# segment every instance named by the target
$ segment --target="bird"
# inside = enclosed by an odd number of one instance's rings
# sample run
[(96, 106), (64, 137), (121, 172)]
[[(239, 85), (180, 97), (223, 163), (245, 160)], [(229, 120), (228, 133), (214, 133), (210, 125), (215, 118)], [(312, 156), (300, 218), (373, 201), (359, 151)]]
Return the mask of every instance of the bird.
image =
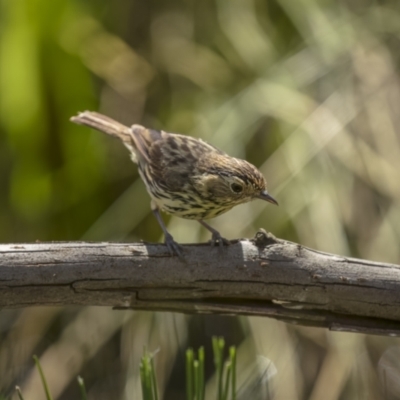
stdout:
[(245, 160), (230, 156), (221, 150), (200, 139), (184, 135), (146, 128), (136, 124), (128, 127), (98, 112), (85, 111), (69, 119), (74, 123), (90, 127), (120, 139), (129, 151), (132, 161), (137, 164), (139, 173), (151, 198), (151, 208), (164, 234), (166, 245), (171, 255), (182, 257), (182, 248), (173, 238), (167, 229), (159, 210), (174, 216), (197, 221), (212, 233), (210, 244), (219, 246), (228, 245), (230, 241), (222, 237), (218, 231), (205, 222), (230, 210), (235, 206), (256, 199), (261, 199), (278, 206), (277, 201), (268, 193), (266, 180), (261, 172), (253, 165)]

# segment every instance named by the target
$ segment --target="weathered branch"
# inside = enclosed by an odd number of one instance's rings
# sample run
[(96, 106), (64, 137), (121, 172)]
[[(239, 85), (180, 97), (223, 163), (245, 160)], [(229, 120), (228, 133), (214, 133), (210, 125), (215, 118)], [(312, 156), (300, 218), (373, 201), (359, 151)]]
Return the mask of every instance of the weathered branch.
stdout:
[(85, 243), (81, 242), (63, 243), (14, 244), (0, 245), (0, 305), (5, 308), (45, 305), (99, 305), (148, 310), (163, 310), (193, 313), (212, 313), (262, 315), (294, 323), (340, 330), (396, 335), (400, 335), (400, 266), (350, 258), (323, 253), (289, 242), (279, 240), (261, 230), (254, 240), (242, 240), (223, 248), (212, 248), (204, 244), (183, 246), (185, 260), (170, 256), (165, 246), (157, 244), (99, 243)]

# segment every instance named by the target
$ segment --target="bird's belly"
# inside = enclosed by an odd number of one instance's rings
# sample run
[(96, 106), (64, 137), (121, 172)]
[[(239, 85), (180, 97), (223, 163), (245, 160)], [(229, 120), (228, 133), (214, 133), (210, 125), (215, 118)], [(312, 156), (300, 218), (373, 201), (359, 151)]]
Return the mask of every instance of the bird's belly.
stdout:
[(223, 207), (212, 202), (205, 202), (204, 200), (198, 201), (191, 196), (190, 196), (180, 194), (168, 199), (162, 198), (157, 198), (152, 196), (154, 201), (160, 209), (169, 214), (187, 219), (200, 220), (213, 218), (229, 210), (232, 207)]
[(196, 220), (209, 219), (213, 218), (231, 209), (235, 204), (219, 204), (209, 199), (202, 198), (195, 192), (188, 193), (180, 192), (172, 192), (160, 187), (156, 180), (150, 180), (148, 171), (140, 166), (139, 167), (139, 172), (153, 201), (160, 209), (169, 214), (183, 218)]

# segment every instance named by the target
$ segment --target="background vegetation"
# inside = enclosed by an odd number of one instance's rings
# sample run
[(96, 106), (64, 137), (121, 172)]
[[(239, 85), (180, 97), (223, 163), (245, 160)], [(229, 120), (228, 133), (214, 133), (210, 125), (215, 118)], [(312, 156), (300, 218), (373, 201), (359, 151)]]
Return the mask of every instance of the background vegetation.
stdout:
[[(258, 227), (264, 227), (280, 237), (325, 251), (400, 264), (400, 133), (400, 50), (400, 3), (396, 0), (214, 0), (196, 1), (84, 0), (0, 0), (0, 242), (64, 240), (162, 241), (160, 228), (150, 213), (149, 198), (124, 147), (117, 141), (69, 122), (69, 117), (82, 110), (98, 110), (127, 124), (135, 123), (200, 137), (238, 157), (245, 158), (260, 167), (267, 178), (270, 192), (280, 203), (279, 209), (258, 201), (237, 208), (211, 222), (227, 237), (252, 236)], [(90, 399), (140, 399), (139, 364), (144, 344), (151, 351), (159, 349), (155, 362), (163, 399), (184, 399), (184, 348), (209, 346), (211, 335), (225, 335), (227, 345), (238, 345), (238, 385), (247, 399), (400, 399), (400, 349), (398, 339), (329, 332), (325, 330), (291, 326), (268, 319), (223, 317), (116, 311), (103, 308), (70, 308), (3, 310), (0, 315), (0, 392), (8, 396), (19, 383), (27, 400), (43, 399), (43, 390), (31, 356), (38, 354), (54, 397), (61, 400), (79, 398), (76, 375), (83, 375)], [(196, 223), (170, 218), (169, 229), (179, 242), (207, 241), (209, 235)], [(207, 386), (208, 400), (214, 382), (212, 378)]]

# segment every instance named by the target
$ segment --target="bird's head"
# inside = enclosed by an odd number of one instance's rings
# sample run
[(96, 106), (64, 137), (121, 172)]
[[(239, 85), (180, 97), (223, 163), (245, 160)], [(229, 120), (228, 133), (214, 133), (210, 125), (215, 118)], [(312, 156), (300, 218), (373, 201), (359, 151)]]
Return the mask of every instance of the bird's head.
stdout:
[(213, 161), (209, 163), (207, 169), (196, 180), (197, 189), (207, 197), (222, 205), (223, 204), (230, 207), (256, 199), (260, 199), (265, 200), (278, 206), (278, 202), (267, 192), (267, 183), (261, 172), (254, 166), (247, 161), (231, 157), (218, 155)]

